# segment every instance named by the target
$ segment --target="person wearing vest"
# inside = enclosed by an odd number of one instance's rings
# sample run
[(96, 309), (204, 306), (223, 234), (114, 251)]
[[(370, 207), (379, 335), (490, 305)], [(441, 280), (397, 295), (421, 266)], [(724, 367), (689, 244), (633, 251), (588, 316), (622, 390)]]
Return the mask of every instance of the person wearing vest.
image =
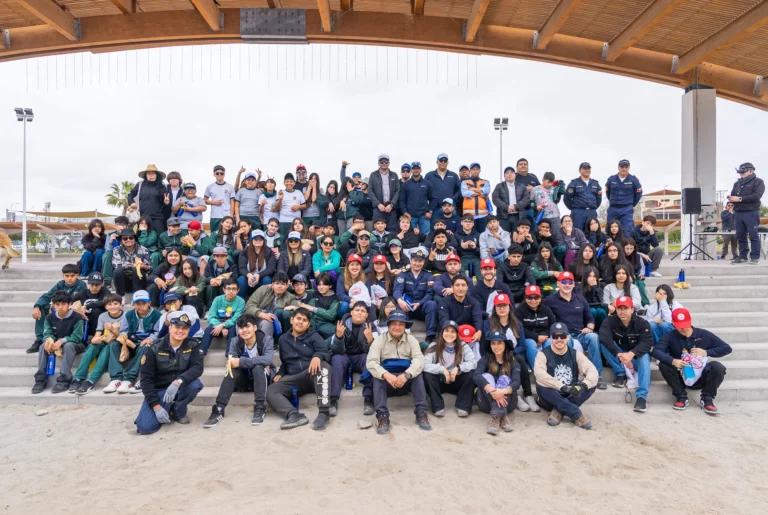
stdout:
[[(634, 227), (634, 208), (639, 202), (642, 196), (642, 187), (637, 177), (629, 173), (630, 163), (627, 159), (622, 159), (618, 165), (618, 173), (608, 178), (605, 185), (605, 195), (609, 202), (609, 207), (607, 211), (607, 220), (619, 220), (625, 234), (632, 234)], [(576, 226), (584, 231), (586, 227), (582, 226)]]
[(141, 358), (142, 391), (144, 399), (135, 422), (138, 434), (146, 435), (158, 432), (163, 424), (168, 424), (172, 420), (184, 425), (188, 424), (187, 407), (203, 388), (200, 378), (204, 370), (203, 355), (199, 347), (199, 340), (188, 337), (191, 325), (188, 314), (182, 311), (170, 313), (169, 320), (169, 334), (151, 346)]
[(563, 416), (567, 416), (579, 427), (588, 430), (592, 428), (592, 423), (583, 413), (580, 408), (592, 395), (595, 391), (598, 379), (597, 369), (584, 355), (568, 346), (569, 330), (565, 324), (557, 321), (550, 329), (551, 346), (542, 349), (537, 355), (534, 370), (540, 407), (545, 410), (552, 410), (546, 422), (551, 426), (559, 425)]
[(461, 182), (461, 195), (463, 198), (462, 206), (464, 215), (468, 213), (474, 215), (476, 230), (481, 233), (485, 230), (487, 221), (486, 217), (491, 214), (493, 209), (489, 197), (491, 191), (490, 186), (490, 182), (479, 178), (481, 168), (479, 163), (472, 163), (470, 166), (470, 178)]
[(50, 299), (54, 309), (45, 317), (43, 336), (43, 343), (38, 352), (38, 367), (34, 377), (35, 384), (32, 389), (33, 394), (40, 394), (47, 388), (48, 380), (47, 372), (49, 356), (54, 355), (62, 359), (55, 385), (52, 390), (54, 394), (68, 391), (72, 378), (71, 369), (76, 356), (84, 351), (83, 336), (83, 330), (84, 324), (82, 316), (71, 310), (72, 296), (67, 291), (56, 291)]

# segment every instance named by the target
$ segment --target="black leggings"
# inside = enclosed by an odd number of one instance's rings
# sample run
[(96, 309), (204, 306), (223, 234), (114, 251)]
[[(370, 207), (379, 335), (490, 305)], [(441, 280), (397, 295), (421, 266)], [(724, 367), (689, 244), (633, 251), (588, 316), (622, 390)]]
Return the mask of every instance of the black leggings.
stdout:
[(523, 390), (523, 396), (526, 397), (533, 395), (531, 387), (530, 373), (528, 371), (528, 365), (525, 354), (515, 354), (515, 358), (520, 366), (521, 371), (520, 375), (521, 379), (521, 386)]

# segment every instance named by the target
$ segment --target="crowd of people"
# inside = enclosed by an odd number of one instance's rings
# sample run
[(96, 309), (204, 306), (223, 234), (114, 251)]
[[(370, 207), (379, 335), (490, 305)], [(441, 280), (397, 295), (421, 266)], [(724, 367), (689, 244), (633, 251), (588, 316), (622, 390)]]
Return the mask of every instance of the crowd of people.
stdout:
[[(389, 167), (389, 157), (383, 154), (367, 180), (358, 171), (347, 177), (348, 162), (341, 163), (340, 182), (330, 181), (324, 190), (302, 164), (284, 177), (281, 190), (273, 178), (262, 181), (261, 172), (238, 171), (234, 186), (226, 182), (224, 166), (214, 167), (215, 180), (200, 199), (194, 183), (184, 183), (178, 171), (166, 175), (150, 164), (129, 196), (130, 217), (115, 218), (116, 231), (108, 235), (101, 220), (92, 220), (83, 241), (85, 251), (79, 263), (63, 266), (63, 278), (34, 304), (35, 341), (27, 352), (40, 355), (33, 393), (45, 391), (57, 356), (62, 360), (52, 393), (89, 394), (105, 372), (111, 380), (103, 392), (145, 395), (136, 424), (139, 434), (154, 433), (171, 420), (188, 424), (187, 407), (201, 389), (205, 354), (224, 352), (228, 370), (204, 427), (219, 425), (234, 391), (254, 392), (253, 425), (262, 424), (267, 405), (282, 417), (284, 430), (310, 423), (298, 407), (298, 397), (315, 392), (319, 412), (312, 429), (323, 430), (338, 412), (342, 386), (359, 374), (366, 415), (376, 415), (378, 434), (390, 430), (387, 397), (413, 393), (415, 421), (425, 431), (431, 428), (427, 412), (445, 417), (444, 393), (456, 394), (456, 415), (466, 418), (475, 407), (490, 415), (489, 434), (512, 430), (511, 411), (549, 411), (548, 424), (557, 426), (565, 416), (586, 430), (592, 425), (580, 407), (598, 389), (608, 389), (601, 373), (605, 362), (614, 371), (613, 387), (636, 388), (635, 411), (646, 412), (652, 356), (675, 396), (674, 409), (687, 407), (687, 388), (702, 389), (701, 406), (707, 414), (717, 414), (714, 400), (726, 368), (714, 359), (728, 354), (731, 348), (714, 334), (693, 326), (689, 312), (676, 301), (672, 288), (661, 283), (649, 297), (644, 279), (658, 274), (662, 254), (651, 215), (635, 225), (631, 214), (643, 191), (625, 159), (604, 186), (610, 214), (604, 230), (595, 215), (604, 195), (587, 162), (579, 165), (579, 177), (566, 184), (547, 171), (540, 182), (523, 158), (503, 172), (505, 180), (491, 189), (477, 162), (450, 172), (446, 153), (438, 156), (435, 169), (422, 177), (419, 161), (402, 165), (399, 178)], [(409, 330), (413, 320), (424, 320), (426, 339), (420, 343)], [(210, 234), (204, 230), (203, 215), (210, 207)], [(211, 347), (215, 338), (225, 339), (223, 352)], [(572, 214), (561, 216), (558, 205), (562, 199)], [(79, 353), (84, 354), (74, 375), (71, 370)], [(745, 198), (734, 195), (728, 200), (737, 205)], [(130, 293), (130, 308), (122, 301)]]

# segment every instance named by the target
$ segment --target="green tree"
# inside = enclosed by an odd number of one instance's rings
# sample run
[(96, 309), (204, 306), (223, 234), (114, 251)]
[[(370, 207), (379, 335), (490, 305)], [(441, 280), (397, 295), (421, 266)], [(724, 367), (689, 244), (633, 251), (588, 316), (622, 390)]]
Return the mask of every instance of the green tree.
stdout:
[(124, 181), (118, 185), (119, 184), (111, 184), (111, 192), (105, 196), (108, 205), (115, 207), (122, 208), (122, 216), (126, 214), (128, 206), (128, 200), (127, 202), (128, 195), (133, 188), (135, 184), (129, 181)]
[(760, 217), (768, 217), (768, 206), (764, 205), (761, 204), (760, 209)]

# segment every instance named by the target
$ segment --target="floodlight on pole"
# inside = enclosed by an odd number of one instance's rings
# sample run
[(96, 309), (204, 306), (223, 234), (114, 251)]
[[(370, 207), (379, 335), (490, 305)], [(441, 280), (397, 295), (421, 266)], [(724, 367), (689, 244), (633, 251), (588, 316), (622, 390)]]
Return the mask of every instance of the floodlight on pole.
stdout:
[(22, 263), (27, 263), (27, 210), (26, 203), (27, 199), (26, 188), (26, 126), (27, 122), (32, 122), (34, 118), (33, 110), (30, 108), (14, 108), (17, 121), (22, 122), (23, 124), (23, 192), (22, 207), (23, 211), (22, 230)]
[(499, 131), (500, 139), (500, 144), (499, 148), (500, 152), (500, 181), (503, 182), (504, 181), (503, 172), (503, 156), (502, 137), (504, 131), (508, 130), (509, 118), (494, 118), (494, 129)]

